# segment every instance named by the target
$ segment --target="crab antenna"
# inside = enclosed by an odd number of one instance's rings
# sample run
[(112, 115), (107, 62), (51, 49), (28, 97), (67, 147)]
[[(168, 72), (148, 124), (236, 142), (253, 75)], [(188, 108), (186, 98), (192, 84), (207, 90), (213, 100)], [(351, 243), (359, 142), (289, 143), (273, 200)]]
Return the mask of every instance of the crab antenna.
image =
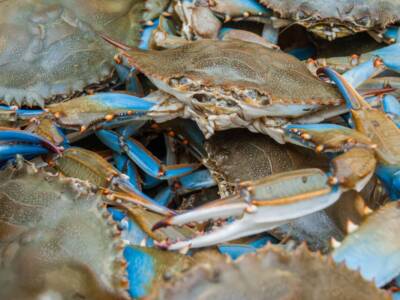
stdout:
[(116, 40), (101, 32), (98, 32), (98, 33), (105, 41), (118, 48), (125, 51), (133, 50), (136, 48), (134, 48)]

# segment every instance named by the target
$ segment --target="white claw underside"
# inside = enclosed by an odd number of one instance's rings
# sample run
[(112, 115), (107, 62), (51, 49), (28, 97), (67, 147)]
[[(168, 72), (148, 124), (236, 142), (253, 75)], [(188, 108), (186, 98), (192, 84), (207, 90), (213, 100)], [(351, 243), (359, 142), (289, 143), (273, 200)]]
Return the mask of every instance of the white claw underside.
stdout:
[(167, 248), (174, 250), (189, 246), (192, 248), (205, 247), (247, 236), (266, 231), (289, 222), (294, 219), (305, 216), (325, 208), (333, 204), (340, 196), (342, 192), (339, 188), (326, 194), (289, 203), (279, 204), (273, 205), (257, 206), (257, 210), (251, 213), (246, 213), (246, 208), (250, 205), (246, 202), (234, 203), (226, 203), (216, 204), (212, 206), (200, 208), (171, 218), (169, 224), (180, 225), (195, 221), (202, 221), (212, 219), (225, 218), (229, 216), (237, 216), (243, 214), (243, 217), (235, 220), (205, 234), (186, 241), (182, 241), (172, 244)]

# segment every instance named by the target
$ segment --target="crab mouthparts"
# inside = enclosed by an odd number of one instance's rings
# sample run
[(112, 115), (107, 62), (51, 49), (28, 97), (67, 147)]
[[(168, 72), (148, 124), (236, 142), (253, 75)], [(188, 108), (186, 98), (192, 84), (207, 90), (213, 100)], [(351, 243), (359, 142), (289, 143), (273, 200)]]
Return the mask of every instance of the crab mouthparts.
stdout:
[(333, 39), (349, 36), (355, 33), (351, 28), (347, 26), (342, 24), (338, 24), (334, 22), (331, 22), (327, 23), (319, 23), (309, 27), (309, 30), (319, 37), (326, 39), (330, 41), (335, 40)]

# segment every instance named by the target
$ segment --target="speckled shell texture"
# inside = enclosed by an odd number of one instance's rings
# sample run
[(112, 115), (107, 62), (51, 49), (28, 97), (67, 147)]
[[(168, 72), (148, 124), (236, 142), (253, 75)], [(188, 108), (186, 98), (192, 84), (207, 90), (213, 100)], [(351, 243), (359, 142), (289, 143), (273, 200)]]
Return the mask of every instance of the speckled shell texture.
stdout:
[(150, 299), (172, 299), (176, 300), (185, 299), (213, 299), (218, 300), (227, 299), (293, 300), (340, 299), (344, 300), (373, 299), (390, 299), (389, 294), (376, 288), (372, 282), (365, 281), (357, 272), (348, 270), (344, 265), (335, 265), (331, 258), (311, 253), (305, 247), (301, 247), (290, 253), (274, 247), (269, 246), (255, 254), (250, 254), (242, 257), (233, 263), (225, 262), (201, 265), (192, 269), (165, 286), (159, 293)]
[(37, 170), (32, 165), (19, 161), (17, 167), (10, 167), (0, 173), (0, 299), (100, 299), (128, 299), (126, 292), (118, 284), (125, 275), (125, 270), (119, 262), (123, 260), (122, 251), (123, 247), (117, 246), (122, 242), (116, 234), (116, 229), (107, 222), (108, 213), (102, 204), (102, 196), (92, 193), (86, 183), (77, 180), (64, 178)]
[(312, 75), (303, 63), (292, 56), (278, 50), (274, 50), (252, 43), (247, 43), (240, 41), (226, 41), (200, 40), (178, 48), (161, 51), (146, 51), (134, 50), (126, 52), (129, 62), (149, 77), (159, 79), (167, 82), (172, 78), (186, 77), (208, 88), (239, 89), (253, 89), (270, 96), (271, 103), (306, 103), (328, 105), (339, 105), (344, 101), (336, 89), (331, 85), (320, 80)]
[(371, 21), (368, 27), (372, 28), (377, 27), (385, 27), (389, 24), (398, 21), (400, 17), (400, 0), (338, 0), (334, 1), (316, 0), (310, 0), (306, 1), (302, 0), (260, 0), (261, 3), (278, 13), (282, 18), (291, 19), (296, 19), (296, 14), (301, 12), (318, 20), (329, 19), (333, 18), (338, 20), (352, 22), (356, 21), (365, 17), (369, 17)]
[(80, 91), (89, 84), (101, 82), (109, 78), (113, 67), (113, 56), (116, 51), (99, 37), (95, 32), (102, 32), (119, 40), (135, 45), (140, 38), (141, 20), (143, 15), (144, 1), (131, 0), (4, 0), (0, 2), (0, 100), (10, 104), (36, 104), (43, 105), (45, 100), (49, 101), (56, 96), (67, 96), (76, 91)]

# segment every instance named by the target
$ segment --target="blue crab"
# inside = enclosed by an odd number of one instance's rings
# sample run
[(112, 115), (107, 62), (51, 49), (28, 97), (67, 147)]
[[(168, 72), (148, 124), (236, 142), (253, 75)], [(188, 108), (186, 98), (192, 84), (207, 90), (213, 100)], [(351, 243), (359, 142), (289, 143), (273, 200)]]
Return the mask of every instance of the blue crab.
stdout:
[(144, 73), (161, 90), (175, 97), (180, 101), (170, 99), (155, 106), (148, 115), (156, 120), (174, 118), (180, 115), (194, 120), (208, 138), (217, 130), (239, 127), (247, 127), (252, 131), (266, 133), (277, 139), (274, 129), (281, 126), (291, 120), (302, 117), (306, 120), (313, 112), (323, 110), (327, 113), (323, 118), (343, 113), (344, 100), (336, 88), (315, 78), (302, 63), (293, 57), (276, 49), (269, 49), (257, 44), (234, 40), (224, 41), (200, 40), (175, 49), (169, 49), (162, 51), (144, 51), (129, 47), (104, 36), (109, 42), (122, 49), (122, 55), (126, 57), (129, 64)]
[[(127, 299), (144, 296), (166, 271), (173, 273), (186, 268), (193, 263), (193, 259), (177, 254), (136, 246), (123, 239), (122, 224), (117, 222), (107, 207), (109, 201), (102, 193), (96, 192), (92, 185), (80, 180), (53, 174), (37, 168), (32, 164), (24, 161), (19, 157), (14, 165), (10, 165), (0, 172), (1, 199), (0, 228), (0, 255), (1, 259), (0, 272), (1, 291), (0, 295), (1, 299), (38, 299), (42, 297), (70, 299), (84, 298), (89, 299)], [(124, 207), (129, 210), (129, 204)]]
[[(383, 183), (392, 199), (398, 199), (400, 190), (398, 173), (399, 167), (398, 138), (400, 134), (400, 130), (397, 126), (385, 113), (370, 106), (341, 75), (332, 70), (326, 68), (321, 71), (325, 73), (334, 81), (342, 92), (350, 109), (355, 129), (332, 124), (285, 125), (286, 140), (314, 149), (318, 152), (325, 152), (342, 153), (332, 160), (330, 173), (326, 174), (320, 170), (312, 169), (299, 170), (266, 177), (253, 182), (242, 182), (239, 186), (237, 193), (229, 197), (213, 202), (194, 210), (167, 219), (156, 225), (154, 229), (170, 225), (180, 225), (195, 221), (224, 218), (231, 216), (236, 218), (233, 222), (188, 241), (182, 241), (166, 246), (172, 249), (184, 247), (200, 247), (237, 238), (271, 229), (299, 217), (324, 208), (336, 202), (344, 191), (351, 190), (361, 191), (375, 172)], [(288, 185), (291, 189), (287, 190)]]
[(17, 0), (19, 1), (1, 1), (0, 6), (1, 15), (0, 20), (0, 99), (7, 104), (43, 105), (57, 99), (71, 98), (88, 86), (94, 84), (109, 80), (114, 68), (112, 59), (115, 51), (97, 37), (96, 30), (117, 36), (127, 42), (138, 44), (140, 39), (141, 22), (146, 1), (121, 0), (113, 1), (100, 1), (96, 0), (82, 1), (49, 1), (45, 0), (39, 1)]
[(316, 299), (391, 299), (391, 293), (378, 289), (373, 283), (363, 279), (358, 272), (350, 270), (342, 265), (336, 265), (330, 257), (325, 257), (311, 252), (303, 245), (291, 252), (276, 246), (268, 246), (253, 254), (248, 254), (235, 261), (215, 261), (195, 265), (181, 276), (175, 276), (168, 282), (161, 284), (161, 289), (157, 289), (147, 298), (152, 300), (183, 299), (274, 299), (297, 299), (301, 300)]

